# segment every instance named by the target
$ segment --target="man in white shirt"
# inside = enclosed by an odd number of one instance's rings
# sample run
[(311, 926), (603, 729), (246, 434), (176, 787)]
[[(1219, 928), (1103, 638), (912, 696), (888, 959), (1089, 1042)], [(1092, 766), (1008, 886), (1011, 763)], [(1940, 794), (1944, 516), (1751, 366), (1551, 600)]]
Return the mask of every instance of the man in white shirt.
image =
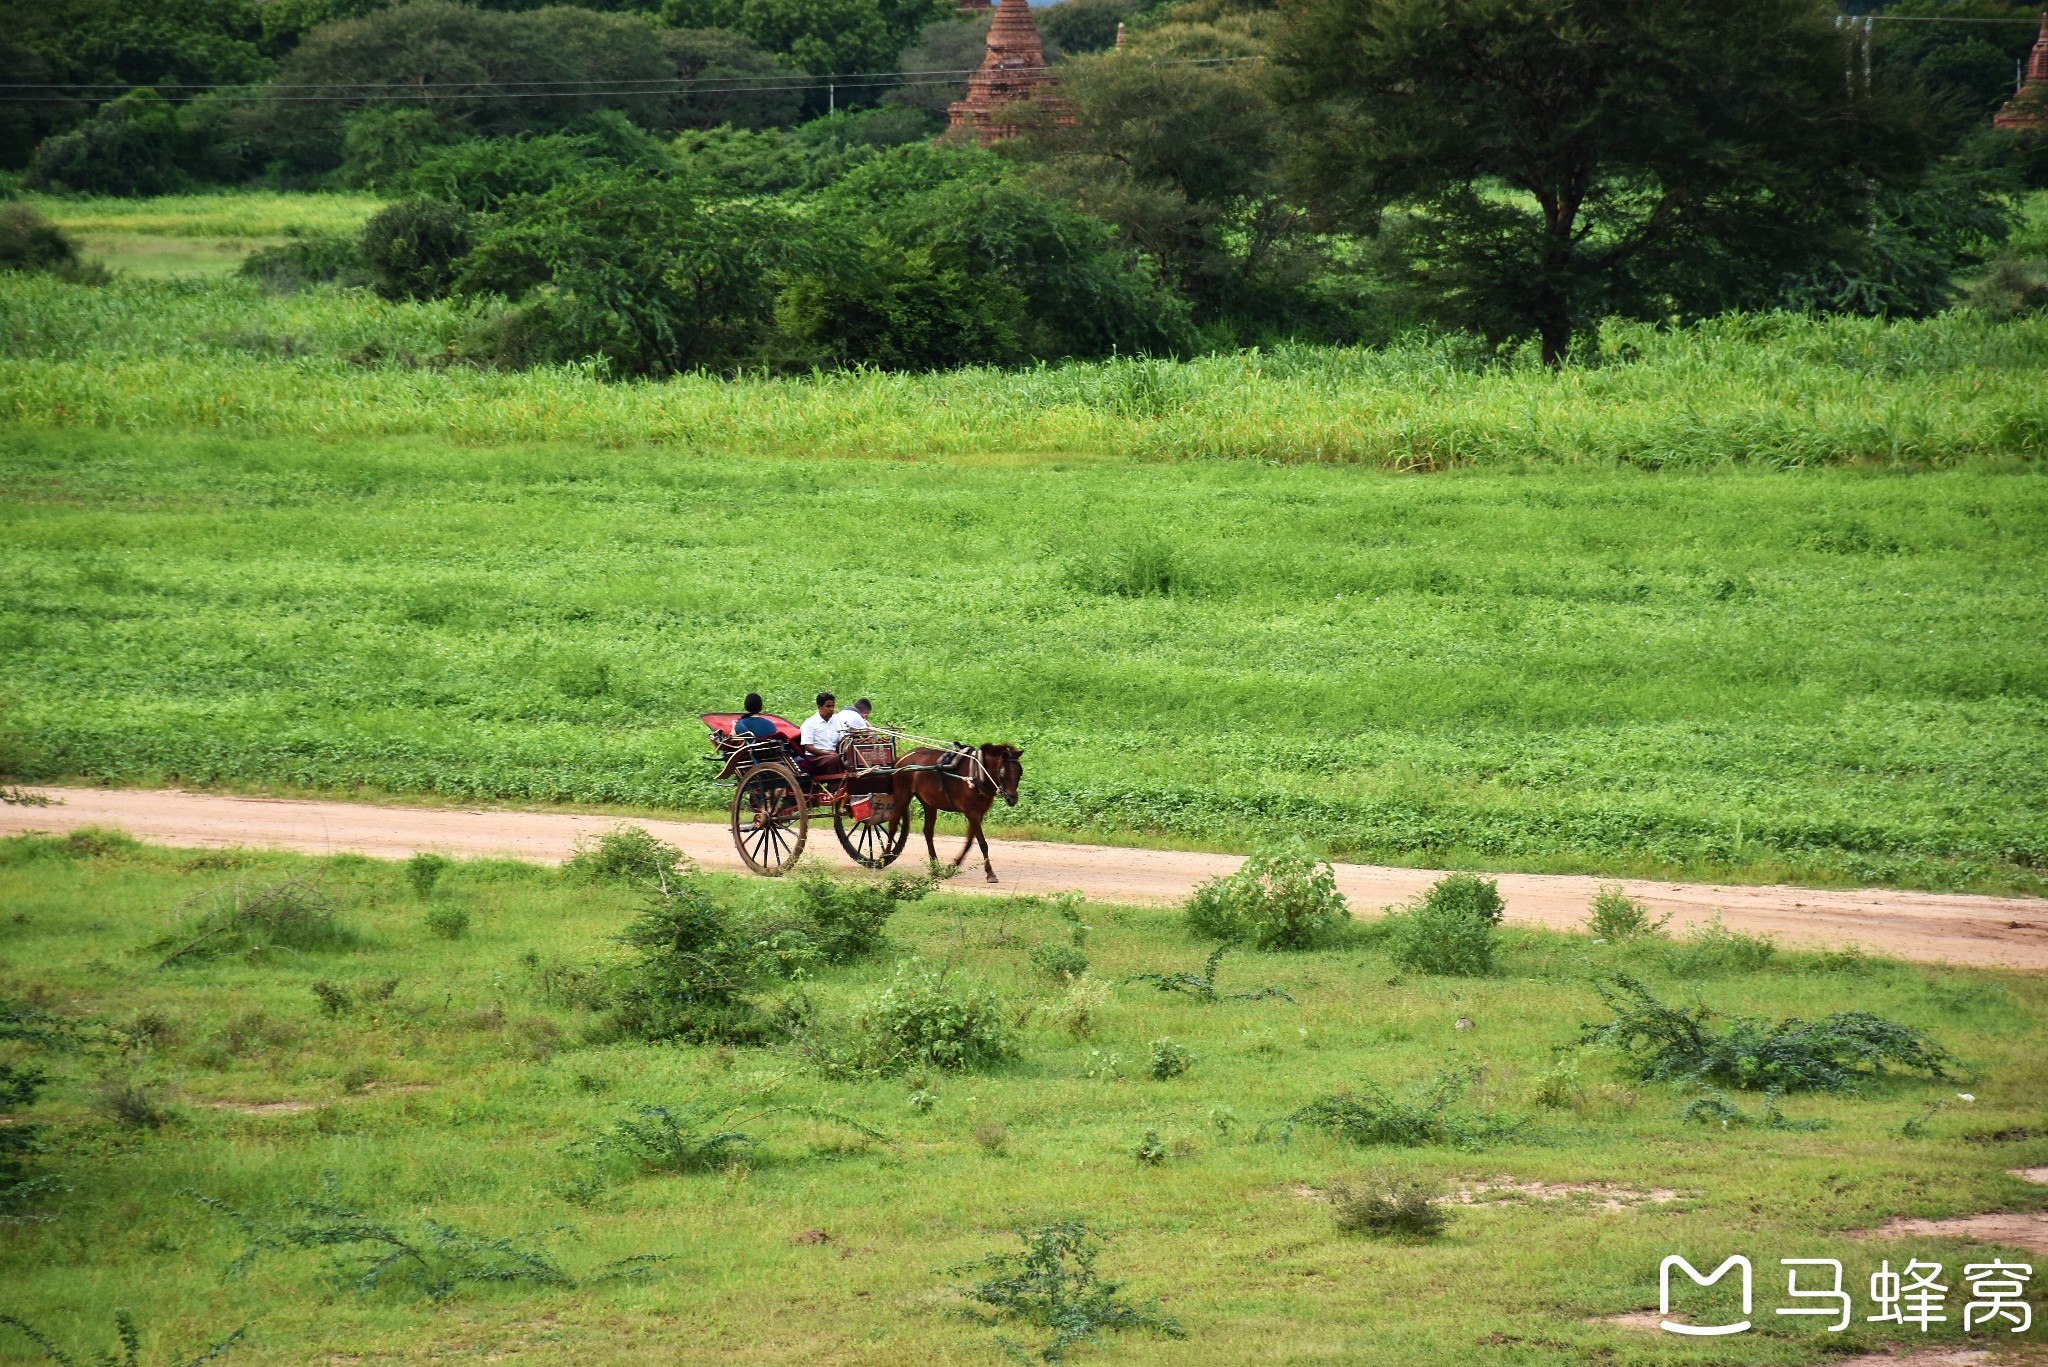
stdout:
[(800, 749), (812, 773), (834, 772), (838, 767), (837, 746), (846, 726), (844, 719), (837, 718), (836, 696), (829, 691), (820, 693), (817, 698), (817, 711), (800, 726)]
[(850, 711), (839, 715), (842, 726), (842, 735), (849, 731), (871, 729), (872, 704), (869, 699), (863, 697), (857, 700)]

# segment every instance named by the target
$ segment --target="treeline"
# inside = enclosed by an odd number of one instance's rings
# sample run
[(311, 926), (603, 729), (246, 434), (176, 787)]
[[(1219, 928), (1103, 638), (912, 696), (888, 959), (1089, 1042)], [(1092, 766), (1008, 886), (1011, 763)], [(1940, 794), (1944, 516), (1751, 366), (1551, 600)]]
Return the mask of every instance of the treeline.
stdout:
[[(2007, 238), (2018, 195), (2048, 182), (2046, 138), (1993, 131), (1986, 115), (2010, 95), (2010, 57), (2033, 39), (2026, 24), (1880, 24), (1867, 42), (1819, 0), (1733, 0), (1708, 12), (1682, 0), (1301, 0), (1281, 10), (1254, 0), (1064, 0), (1039, 12), (1069, 118), (1020, 112), (1023, 135), (987, 150), (945, 141), (943, 111), (980, 55), (988, 19), (955, 14), (950, 0), (691, 0), (545, 8), (363, 0), (64, 0), (20, 9), (0, 52), (10, 85), (53, 93), (7, 104), (6, 152), (28, 189), (142, 195), (212, 184), (363, 187), (396, 201), (358, 241), (303, 241), (253, 260), (250, 270), (281, 288), (331, 279), (399, 296), (492, 300), (463, 354), (507, 366), (598, 357), (615, 374), (854, 365), (907, 369), (1128, 353), (1176, 354), (1283, 338), (1374, 343), (1418, 327), (1458, 330), (1507, 346), (1534, 336), (1558, 363), (1614, 315), (1670, 323), (1755, 307), (1916, 317), (1940, 310)], [(1962, 0), (1926, 17), (2016, 18), (2009, 0)], [(2016, 265), (2010, 296), (2029, 308), (2044, 291), (2036, 267)]]

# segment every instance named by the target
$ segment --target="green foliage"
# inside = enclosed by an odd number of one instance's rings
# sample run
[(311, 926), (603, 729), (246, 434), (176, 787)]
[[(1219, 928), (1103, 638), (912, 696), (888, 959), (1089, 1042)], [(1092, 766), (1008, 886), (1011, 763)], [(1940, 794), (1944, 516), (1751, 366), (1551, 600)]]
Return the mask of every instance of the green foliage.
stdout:
[(364, 263), (356, 239), (320, 236), (299, 238), (257, 250), (244, 259), (236, 269), (237, 276), (256, 281), (271, 293), (292, 293), (326, 283), (359, 284), (364, 279)]
[(1234, 873), (1205, 881), (1192, 895), (1184, 911), (1191, 932), (1201, 937), (1241, 943), (1258, 950), (1307, 950), (1334, 942), (1350, 925), (1349, 907), (1336, 888), (1333, 868), (1299, 845), (1262, 847)]
[(1671, 919), (1670, 914), (1653, 921), (1645, 904), (1628, 896), (1623, 884), (1602, 884), (1590, 905), (1586, 930), (1594, 937), (1616, 943), (1660, 935)]
[(513, 1286), (570, 1290), (615, 1281), (649, 1279), (665, 1255), (642, 1254), (602, 1265), (579, 1277), (571, 1275), (556, 1261), (548, 1244), (569, 1229), (567, 1225), (500, 1238), (473, 1233), (428, 1217), (412, 1225), (389, 1223), (342, 1203), (338, 1181), (332, 1172), (324, 1174), (321, 1198), (293, 1198), (273, 1217), (252, 1216), (212, 1197), (190, 1190), (181, 1193), (237, 1226), (248, 1243), (225, 1273), (230, 1278), (242, 1275), (264, 1255), (316, 1249), (330, 1254), (329, 1282), (335, 1289), (365, 1295), (380, 1291), (442, 1303), (472, 1288)]
[(621, 823), (593, 841), (580, 837), (570, 858), (562, 866), (565, 875), (579, 882), (637, 886), (658, 885), (682, 881), (694, 868), (676, 846), (655, 837), (642, 826)]
[(647, 1170), (678, 1174), (717, 1171), (745, 1161), (757, 1141), (749, 1134), (728, 1128), (733, 1112), (714, 1117), (695, 1100), (677, 1107), (643, 1106), (631, 1117), (618, 1120), (598, 1145), (602, 1149), (623, 1153)]
[(175, 108), (154, 90), (144, 88), (127, 92), (101, 107), (92, 118), (74, 131), (51, 137), (38, 146), (23, 182), (27, 188), (61, 193), (139, 196), (173, 193), (189, 185), (190, 178), (181, 166), (186, 148)]
[(587, 176), (629, 171), (656, 172), (671, 168), (671, 160), (658, 144), (636, 129), (606, 122), (581, 131), (466, 140), (431, 152), (404, 178), (403, 187), (419, 197), (481, 213), (497, 211), (515, 198), (538, 196)]
[(1433, 885), (1418, 904), (1390, 913), (1385, 919), (1384, 942), (1394, 962), (1405, 970), (1443, 976), (1484, 976), (1493, 972), (1496, 926), (1504, 908), (1493, 881), (1462, 874), (1450, 874)]
[[(37, 1346), (43, 1359), (57, 1363), (61, 1367), (141, 1367), (141, 1333), (133, 1315), (125, 1309), (116, 1309), (113, 1315), (118, 1350), (101, 1350), (88, 1359), (82, 1359), (61, 1348), (46, 1334), (29, 1323), (11, 1314), (0, 1314), (0, 1326), (11, 1327)], [(178, 1367), (198, 1367), (225, 1357), (247, 1334), (245, 1326), (234, 1331), (192, 1357), (165, 1361)]]
[(1453, 1072), (1442, 1074), (1418, 1090), (1414, 1101), (1399, 1100), (1378, 1084), (1369, 1082), (1312, 1100), (1289, 1115), (1284, 1123), (1287, 1134), (1297, 1127), (1316, 1128), (1354, 1145), (1409, 1147), (1445, 1146), (1471, 1150), (1516, 1135), (1524, 1127), (1520, 1121), (1455, 1106), (1472, 1082), (1468, 1074)]
[(1196, 589), (1187, 557), (1173, 544), (1157, 537), (1145, 537), (1120, 546), (1098, 551), (1077, 561), (1069, 575), (1074, 584), (1088, 592), (1115, 597), (1132, 598), (1192, 596)]
[(1184, 1046), (1168, 1037), (1152, 1041), (1149, 1050), (1148, 1072), (1156, 1080), (1168, 1080), (1183, 1076), (1188, 1073), (1194, 1063), (1194, 1055)]
[(417, 198), (393, 204), (374, 215), (365, 226), (358, 250), (376, 291), (387, 299), (432, 299), (446, 296), (453, 286), (462, 261), (471, 248), (472, 216), (465, 207), (440, 200)]
[(867, 1047), (870, 1066), (889, 1072), (914, 1066), (963, 1071), (985, 1071), (1015, 1056), (1017, 1050), (998, 1000), (983, 988), (951, 985), (947, 973), (914, 963), (901, 966), (888, 988), (857, 1011), (855, 1025)]
[(357, 938), (338, 918), (337, 909), (322, 888), (317, 873), (289, 877), (261, 887), (247, 888), (239, 881), (200, 894), (187, 902), (181, 924), (171, 932), (146, 946), (164, 954), (157, 967), (216, 959), (233, 953), (252, 958), (274, 950), (302, 953), (340, 950), (352, 946)]
[(1776, 1105), (1780, 1094), (1777, 1090), (1766, 1090), (1758, 1115), (1752, 1117), (1720, 1092), (1710, 1090), (1681, 1109), (1680, 1119), (1687, 1123), (1717, 1126), (1722, 1129), (1751, 1126), (1771, 1130), (1791, 1132), (1812, 1132), (1830, 1128), (1830, 1122), (1825, 1119), (1794, 1121), (1783, 1115)]
[(33, 206), (17, 203), (0, 203), (0, 271), (32, 271), (49, 273), (61, 279), (74, 278), (83, 265), (73, 241)]
[(1064, 983), (1073, 981), (1086, 973), (1089, 963), (1086, 953), (1070, 945), (1049, 941), (1034, 946), (1026, 956), (1035, 970), (1056, 982)]
[(451, 865), (451, 861), (444, 856), (421, 850), (409, 858), (403, 867), (406, 880), (416, 898), (423, 901), (430, 899), (435, 893), (439, 880)]
[(1731, 1019), (1724, 1030), (1712, 1026), (1718, 1014), (1703, 1005), (1672, 1009), (1654, 996), (1642, 982), (1624, 973), (1593, 985), (1615, 1019), (1582, 1027), (1580, 1043), (1610, 1047), (1622, 1056), (1631, 1075), (1646, 1081), (1672, 1081), (1711, 1084), (1783, 1094), (1798, 1091), (1852, 1091), (1894, 1069), (1948, 1079), (1958, 1064), (1948, 1052), (1921, 1031), (1863, 1012), (1838, 1013), (1810, 1022), (1791, 1017), (1770, 1025), (1744, 1016)]
[[(952, 7), (941, 0), (664, 0), (660, 10), (665, 23), (680, 29), (721, 29), (739, 33), (765, 51), (786, 54), (801, 69), (818, 74), (885, 71), (892, 67), (898, 53), (923, 24), (949, 13)], [(862, 92), (851, 87), (842, 98), (858, 99)]]
[(720, 29), (669, 28), (656, 35), (666, 60), (674, 67), (680, 91), (672, 96), (666, 118), (657, 126), (685, 130), (728, 128), (745, 130), (787, 126), (797, 121), (804, 94), (788, 87), (796, 85), (788, 58), (762, 49), (741, 34)]
[(1417, 1178), (1392, 1178), (1361, 1187), (1340, 1184), (1332, 1187), (1329, 1194), (1335, 1226), (1341, 1233), (1366, 1235), (1371, 1237), (1427, 1241), (1442, 1237), (1451, 1223), (1451, 1212), (1444, 1202), (1442, 1187)]
[(2001, 259), (1969, 286), (1967, 293), (1968, 305), (1989, 317), (2002, 321), (2041, 313), (2048, 308), (2048, 262)]
[(1161, 1166), (1170, 1155), (1170, 1150), (1156, 1129), (1149, 1128), (1144, 1131), (1135, 1150), (1134, 1157), (1141, 1166)]
[(33, 1160), (47, 1149), (42, 1139), (46, 1126), (22, 1120), (18, 1113), (34, 1105), (49, 1078), (38, 1059), (53, 1054), (100, 1050), (124, 1041), (98, 1021), (66, 1019), (13, 999), (0, 998), (0, 1041), (14, 1057), (0, 1059), (0, 1151), (0, 1223), (33, 1220), (33, 1203), (57, 1189), (56, 1178), (34, 1171)]
[(405, 188), (419, 165), (438, 150), (463, 140), (463, 133), (428, 107), (387, 104), (371, 105), (351, 113), (345, 121), (342, 145), (342, 163), (335, 178), (341, 183), (355, 188), (388, 190)]
[[(1016, 1321), (1051, 1333), (1051, 1339), (1038, 1352), (1043, 1361), (1060, 1363), (1069, 1349), (1081, 1344), (1100, 1344), (1099, 1331), (1145, 1328), (1172, 1340), (1188, 1336), (1176, 1320), (1157, 1309), (1138, 1306), (1118, 1298), (1124, 1283), (1101, 1278), (1095, 1265), (1106, 1240), (1080, 1220), (1070, 1220), (1017, 1231), (1024, 1248), (1018, 1253), (994, 1253), (954, 1269), (954, 1276), (986, 1271), (987, 1276), (960, 1288), (973, 1306), (962, 1313), (989, 1326)], [(1021, 1351), (999, 1336), (999, 1342), (1021, 1357)]]
[(161, 1089), (128, 1072), (114, 1072), (101, 1079), (91, 1090), (94, 1109), (115, 1125), (132, 1130), (158, 1130), (175, 1121), (177, 1116), (166, 1102)]
[(1772, 963), (1778, 950), (1774, 939), (1767, 935), (1752, 935), (1728, 929), (1717, 911), (1708, 922), (1694, 926), (1683, 943), (1666, 952), (1665, 957), (1669, 970), (1682, 978), (1761, 972)]
[(1135, 18), (1147, 8), (1143, 0), (1060, 0), (1033, 13), (1034, 19), (1044, 39), (1066, 54), (1094, 52), (1113, 47), (1120, 24)]

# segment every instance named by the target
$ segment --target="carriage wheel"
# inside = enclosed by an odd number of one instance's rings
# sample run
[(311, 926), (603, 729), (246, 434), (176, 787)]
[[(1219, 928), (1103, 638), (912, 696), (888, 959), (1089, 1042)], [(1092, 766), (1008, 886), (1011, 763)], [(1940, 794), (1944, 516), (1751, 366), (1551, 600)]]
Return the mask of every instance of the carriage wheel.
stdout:
[(836, 806), (833, 813), (834, 829), (840, 844), (850, 858), (863, 867), (871, 869), (882, 869), (893, 863), (907, 845), (910, 822), (905, 818), (893, 839), (888, 824), (877, 822), (862, 822), (852, 819), (846, 805)]
[(735, 846), (745, 863), (757, 873), (772, 877), (781, 875), (802, 852), (808, 833), (808, 808), (798, 776), (785, 764), (767, 764), (753, 769), (740, 780), (733, 799), (731, 826)]

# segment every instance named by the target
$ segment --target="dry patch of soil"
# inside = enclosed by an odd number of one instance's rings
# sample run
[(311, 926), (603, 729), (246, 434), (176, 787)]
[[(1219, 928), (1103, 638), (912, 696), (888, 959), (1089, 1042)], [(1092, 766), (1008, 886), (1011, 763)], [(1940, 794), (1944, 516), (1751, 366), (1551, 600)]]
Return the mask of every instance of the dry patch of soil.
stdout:
[(1638, 1190), (1607, 1183), (1546, 1183), (1538, 1181), (1518, 1182), (1508, 1175), (1504, 1174), (1457, 1189), (1450, 1198), (1463, 1205), (1517, 1200), (1551, 1202), (1565, 1201), (1594, 1209), (1617, 1212), (1644, 1205), (1661, 1205), (1680, 1199), (1681, 1193), (1673, 1189)]
[(2020, 1248), (2048, 1257), (2048, 1213), (1987, 1213), (1968, 1217), (1938, 1220), (1895, 1218), (1876, 1230), (1861, 1232), (1863, 1236), (1890, 1239), (1909, 1237), (1956, 1237)]

